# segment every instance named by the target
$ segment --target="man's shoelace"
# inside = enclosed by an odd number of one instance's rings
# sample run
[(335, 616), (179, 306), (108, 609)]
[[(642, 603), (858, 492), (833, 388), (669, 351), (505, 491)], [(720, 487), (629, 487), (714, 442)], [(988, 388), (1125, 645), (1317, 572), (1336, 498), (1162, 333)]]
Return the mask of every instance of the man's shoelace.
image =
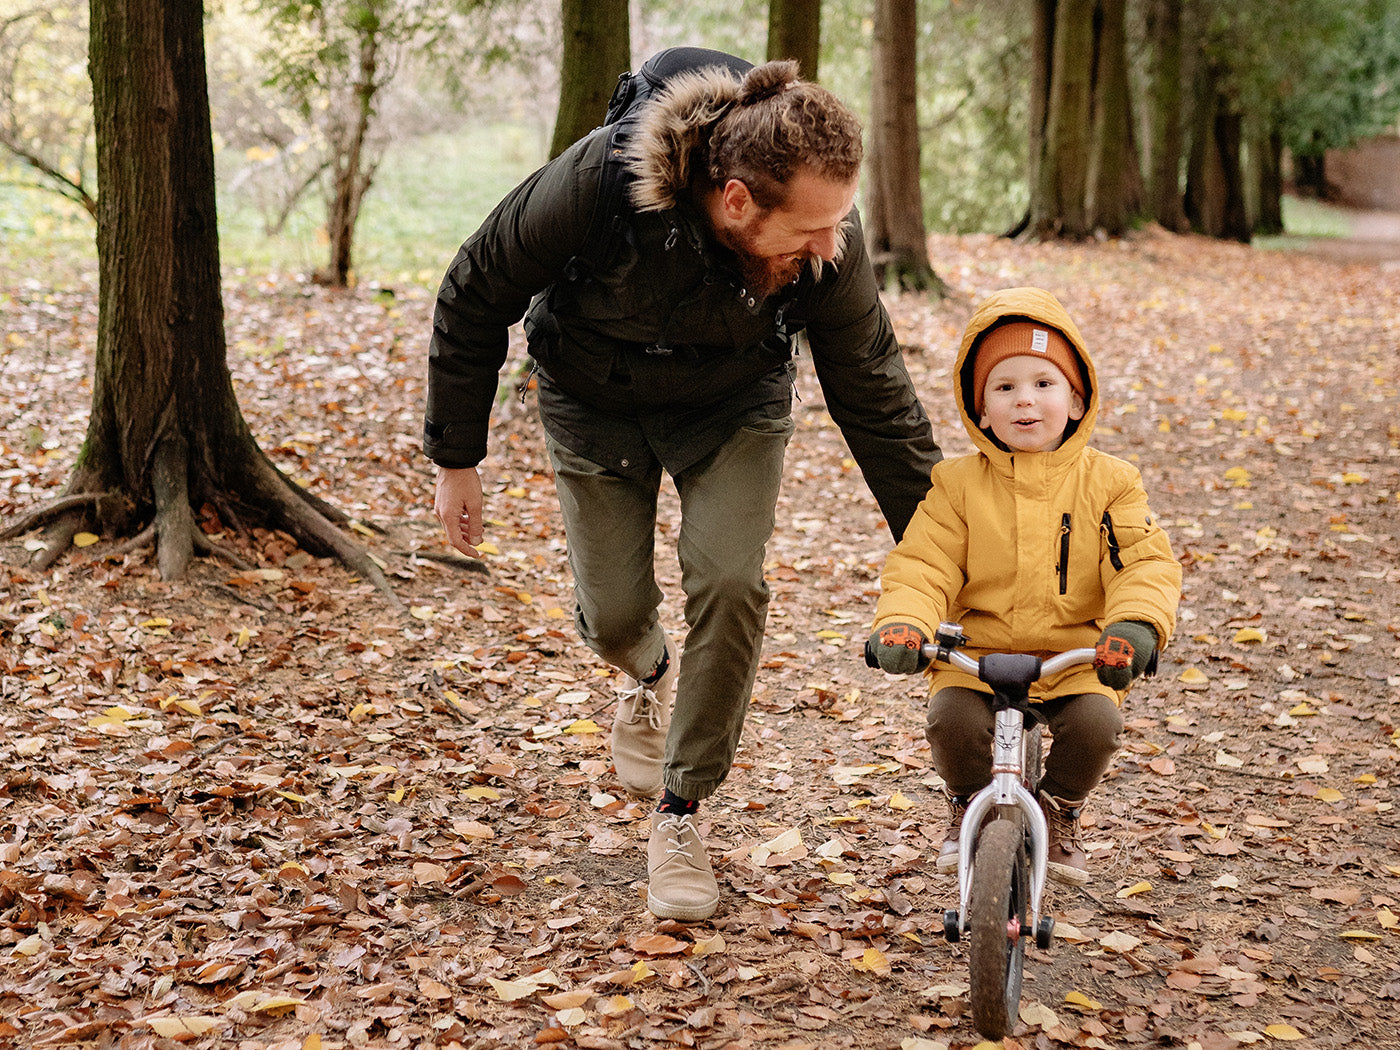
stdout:
[(645, 718), (650, 727), (659, 731), (662, 727), (660, 706), (653, 688), (639, 681), (635, 686), (622, 691), (619, 698), (620, 702), (631, 701), (635, 704), (631, 717), (626, 721), (633, 723)]

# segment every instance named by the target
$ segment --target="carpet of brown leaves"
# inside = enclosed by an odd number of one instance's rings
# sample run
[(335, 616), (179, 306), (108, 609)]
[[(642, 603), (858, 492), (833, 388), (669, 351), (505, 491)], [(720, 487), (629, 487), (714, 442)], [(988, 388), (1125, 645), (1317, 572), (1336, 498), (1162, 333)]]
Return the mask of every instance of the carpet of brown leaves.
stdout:
[[(859, 658), (889, 538), (804, 365), (796, 435), (768, 569), (774, 597), (762, 671), (736, 773), (704, 810), (724, 899), (711, 923), (657, 923), (642, 904), (647, 807), (619, 796), (606, 749), (613, 681), (572, 632), (564, 543), (532, 409), (504, 400), (487, 473), (493, 548), (481, 572), (422, 556), (443, 553), (418, 438), (430, 293), (421, 289), (340, 294), (272, 276), (228, 283), (230, 360), (245, 413), (265, 449), (291, 476), (355, 515), (412, 615), (400, 621), (371, 587), (267, 532), (228, 537), (258, 569), (202, 561), (184, 582), (161, 582), (145, 556), (102, 537), (41, 577), (25, 570), (25, 539), (0, 553), (0, 1046), (473, 1047), (936, 1050), (976, 1044), (966, 1013), (966, 952), (939, 932), (955, 886), (932, 870), (943, 818), (922, 735), (921, 684), (867, 670)], [(935, 265), (957, 294), (938, 305), (907, 295), (890, 302), (917, 383), (949, 451), (967, 450), (946, 386), (957, 335), (976, 300), (997, 287), (1035, 282), (1059, 294), (1091, 342), (1106, 390), (1097, 445), (1138, 462), (1187, 572), (1179, 638), (1127, 703), (1127, 747), (1088, 811), (1094, 880), (1085, 891), (1052, 890), (1060, 938), (1049, 952), (1031, 951), (1016, 1047), (1395, 1046), (1400, 989), (1400, 637), (1400, 271), (1147, 232), (1121, 244), (1023, 246), (988, 237), (934, 238)], [(9, 519), (58, 492), (82, 443), (96, 302), (90, 280), (62, 288), (0, 274), (0, 518)], [(680, 631), (672, 494), (665, 491), (660, 561), (667, 624)]]

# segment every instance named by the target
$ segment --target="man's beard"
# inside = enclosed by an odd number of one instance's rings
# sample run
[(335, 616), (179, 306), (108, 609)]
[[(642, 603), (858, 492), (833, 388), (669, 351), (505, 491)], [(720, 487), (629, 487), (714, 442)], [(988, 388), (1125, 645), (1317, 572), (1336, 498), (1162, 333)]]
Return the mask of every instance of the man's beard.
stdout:
[(735, 252), (745, 284), (750, 294), (759, 299), (766, 299), (797, 280), (804, 266), (808, 264), (811, 257), (805, 253), (774, 257), (767, 257), (755, 255), (736, 247)]
[(765, 256), (754, 253), (749, 246), (752, 242), (750, 232), (745, 229), (720, 236), (720, 241), (734, 253), (748, 294), (757, 299), (765, 299), (775, 294), (798, 279), (804, 266), (814, 262), (816, 257), (806, 251), (777, 256)]

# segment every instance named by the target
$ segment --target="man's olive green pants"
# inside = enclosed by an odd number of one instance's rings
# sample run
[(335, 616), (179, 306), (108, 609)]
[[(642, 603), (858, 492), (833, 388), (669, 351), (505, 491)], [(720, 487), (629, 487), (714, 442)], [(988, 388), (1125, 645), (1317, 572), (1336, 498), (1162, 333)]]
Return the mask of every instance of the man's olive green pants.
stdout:
[[(760, 656), (770, 596), (763, 572), (766, 544), (772, 532), (786, 446), (794, 428), (791, 417), (760, 422), (740, 430), (705, 459), (673, 478), (681, 504), (681, 523), (676, 542), (688, 629), (681, 654), (677, 690), (664, 758), (663, 783), (683, 799), (702, 799), (714, 793), (728, 774), (739, 743)], [(661, 659), (665, 638), (657, 619), (662, 593), (655, 580), (654, 565), (660, 466), (641, 481), (624, 477), (547, 440), (563, 515), (576, 599), (575, 621), (583, 641), (604, 660), (637, 679), (648, 675)]]

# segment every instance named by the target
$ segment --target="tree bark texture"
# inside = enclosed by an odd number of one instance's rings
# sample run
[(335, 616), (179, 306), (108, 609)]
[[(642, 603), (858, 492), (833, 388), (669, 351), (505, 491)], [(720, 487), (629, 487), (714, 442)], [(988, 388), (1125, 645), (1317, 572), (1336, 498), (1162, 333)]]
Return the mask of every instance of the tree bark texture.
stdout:
[(1126, 0), (1099, 0), (1095, 23), (1092, 147), (1086, 202), (1090, 226), (1114, 237), (1124, 234), (1139, 202), (1141, 183), (1132, 133), (1132, 118), (1126, 46)]
[(560, 97), (550, 151), (551, 158), (559, 155), (571, 144), (602, 124), (609, 101), (619, 76), (630, 69), (630, 26), (627, 0), (562, 0), (563, 44)]
[(1182, 75), (1183, 65), (1182, 0), (1149, 0), (1147, 15), (1149, 58), (1148, 88), (1149, 128), (1147, 192), (1147, 212), (1161, 227), (1174, 232), (1184, 232), (1188, 227), (1183, 207), (1181, 184), (1182, 141)]
[(1055, 6), (1045, 136), (1036, 182), (1032, 186), (1028, 234), (1035, 239), (1084, 238), (1090, 231), (1086, 202), (1091, 121), (1093, 57), (1093, 0), (1058, 0)]
[(1205, 63), (1196, 80), (1191, 153), (1189, 158), (1185, 206), (1186, 216), (1193, 229), (1208, 236), (1248, 243), (1251, 237), (1245, 198), (1242, 159), (1242, 118), (1233, 100), (1222, 86), (1229, 82), (1225, 72), (1212, 63)]
[(285, 529), (315, 552), (334, 554), (388, 591), (387, 581), (366, 553), (346, 538), (318, 511), (330, 509), (285, 478), (259, 449), (239, 410), (226, 357), (201, 0), (92, 0), (90, 44), (98, 167), (99, 312), (89, 427), (64, 496), (6, 529), (9, 536), (52, 521), (47, 549), (35, 561), (45, 568), (63, 552), (79, 526), (128, 535), (148, 521), (162, 578), (181, 576), (194, 552), (212, 545), (195, 524), (194, 509), (211, 504), (227, 524), (236, 526), (244, 513)]
[(365, 16), (357, 25), (359, 56), (350, 88), (351, 100), (343, 115), (332, 123), (331, 177), (332, 191), (328, 202), (327, 229), (330, 251), (328, 267), (319, 277), (332, 287), (347, 287), (353, 268), (353, 238), (364, 197), (371, 185), (378, 166), (378, 158), (372, 158), (368, 147), (369, 129), (374, 117), (376, 99), (382, 84), (380, 77), (380, 26), (374, 4), (365, 7)]
[(818, 79), (820, 47), (820, 22), (821, 0), (769, 0), (767, 60), (794, 59), (798, 61), (801, 75), (805, 80), (814, 81)]
[(865, 230), (871, 258), (881, 285), (921, 290), (934, 289), (941, 296), (946, 291), (930, 265), (920, 186), (920, 146), (917, 115), (917, 29), (915, 0), (875, 0), (872, 59), (872, 107)]

